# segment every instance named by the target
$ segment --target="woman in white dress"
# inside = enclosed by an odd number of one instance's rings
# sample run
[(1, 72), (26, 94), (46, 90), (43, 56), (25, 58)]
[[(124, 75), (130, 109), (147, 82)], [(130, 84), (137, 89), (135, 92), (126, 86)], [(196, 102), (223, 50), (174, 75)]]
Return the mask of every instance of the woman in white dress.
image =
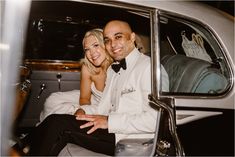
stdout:
[(44, 104), (44, 108), (40, 115), (40, 124), (45, 118), (51, 114), (75, 114), (80, 105), (98, 103), (102, 96), (102, 92), (105, 86), (106, 74), (107, 69), (113, 60), (106, 51), (103, 40), (103, 33), (101, 29), (94, 29), (87, 32), (86, 33), (82, 42), (83, 48), (85, 54), (85, 58), (81, 60), (82, 66), (81, 71), (80, 86), (80, 90), (76, 90), (64, 92), (60, 92), (52, 93), (46, 100)]

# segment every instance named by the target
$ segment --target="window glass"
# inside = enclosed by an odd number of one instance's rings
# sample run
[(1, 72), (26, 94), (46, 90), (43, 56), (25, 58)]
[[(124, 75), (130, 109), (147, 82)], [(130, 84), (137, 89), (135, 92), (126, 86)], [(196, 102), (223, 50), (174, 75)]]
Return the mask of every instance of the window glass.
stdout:
[(86, 31), (95, 28), (103, 28), (106, 23), (111, 20), (116, 19), (124, 20), (128, 22), (132, 27), (134, 31), (138, 34), (137, 47), (142, 52), (148, 54), (150, 53), (149, 42), (150, 27), (148, 28), (149, 23), (149, 18), (146, 18), (146, 13), (139, 12), (121, 8), (99, 5), (95, 4), (75, 2), (71, 1), (33, 1), (31, 7), (28, 27), (27, 32), (27, 39), (24, 51), (24, 58), (31, 60), (49, 60), (53, 61), (57, 60), (72, 61), (77, 61), (84, 57), (82, 45), (82, 40)]
[(160, 46), (160, 51), (161, 63), (164, 67), (168, 73), (169, 77), (170, 94), (181, 94), (188, 95), (197, 94), (216, 95), (224, 93), (228, 89), (230, 82), (230, 76), (226, 62), (221, 49), (215, 38), (210, 31), (207, 30), (202, 26), (193, 22), (168, 16), (161, 16), (160, 21), (160, 37), (161, 41)]
[(47, 20), (40, 18), (42, 19), (32, 19), (29, 24), (28, 35), (27, 43), (25, 52), (25, 59), (34, 59), (57, 60), (71, 60), (76, 61), (80, 59), (84, 56), (82, 45), (82, 41), (84, 34), (82, 34), (91, 28), (89, 26), (76, 23), (61, 21), (60, 22), (56, 21), (51, 21)]

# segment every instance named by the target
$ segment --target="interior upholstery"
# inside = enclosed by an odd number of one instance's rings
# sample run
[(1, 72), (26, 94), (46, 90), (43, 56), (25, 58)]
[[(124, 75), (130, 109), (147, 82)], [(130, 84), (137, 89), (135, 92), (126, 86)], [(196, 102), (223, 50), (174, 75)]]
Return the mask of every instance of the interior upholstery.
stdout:
[(182, 55), (176, 54), (178, 55), (168, 55), (164, 57), (163, 57), (161, 61), (167, 72), (169, 76), (170, 88), (170, 92), (187, 93), (219, 93), (224, 90), (226, 89), (228, 82), (226, 78), (220, 73), (219, 69), (213, 68), (211, 67), (211, 63), (210, 63), (206, 61), (189, 57)]

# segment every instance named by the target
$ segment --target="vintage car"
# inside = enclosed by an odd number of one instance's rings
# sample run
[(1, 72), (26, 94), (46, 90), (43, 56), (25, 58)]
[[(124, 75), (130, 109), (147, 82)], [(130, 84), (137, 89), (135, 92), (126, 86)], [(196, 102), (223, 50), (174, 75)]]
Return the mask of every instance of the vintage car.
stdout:
[[(28, 133), (39, 122), (39, 116), (46, 98), (53, 92), (74, 90), (80, 87), (80, 65), (79, 60), (84, 57), (81, 41), (85, 32), (92, 28), (102, 28), (109, 20), (118, 19), (128, 21), (137, 35), (137, 48), (142, 52), (151, 57), (151, 66), (152, 70), (148, 77), (151, 77), (152, 90), (149, 94), (149, 104), (160, 113), (156, 122), (157, 126), (154, 139), (128, 139), (117, 142), (116, 156), (124, 156), (128, 155), (135, 156), (163, 156), (171, 155), (175, 156), (202, 155), (234, 155), (234, 102), (235, 98), (234, 89), (234, 17), (199, 2), (169, 1), (112, 0), (108, 1), (96, 0), (48, 1), (15, 1), (7, 0), (1, 2), (1, 41), (0, 45), (1, 55), (0, 82), (1, 90), (1, 155), (8, 155), (9, 145), (5, 144), (13, 137), (18, 138)], [(69, 144), (61, 151), (60, 156), (101, 155), (81, 148), (73, 144)], [(166, 70), (169, 77), (169, 92), (162, 92), (161, 87), (161, 64)]]

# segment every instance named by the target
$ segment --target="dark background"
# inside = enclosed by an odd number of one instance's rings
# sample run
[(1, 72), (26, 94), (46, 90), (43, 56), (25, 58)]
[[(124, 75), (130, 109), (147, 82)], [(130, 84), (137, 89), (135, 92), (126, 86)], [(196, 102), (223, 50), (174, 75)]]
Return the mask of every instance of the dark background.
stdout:
[(200, 2), (205, 3), (211, 6), (215, 7), (228, 13), (233, 16), (234, 16), (234, 1), (226, 0), (224, 1), (202, 1)]

